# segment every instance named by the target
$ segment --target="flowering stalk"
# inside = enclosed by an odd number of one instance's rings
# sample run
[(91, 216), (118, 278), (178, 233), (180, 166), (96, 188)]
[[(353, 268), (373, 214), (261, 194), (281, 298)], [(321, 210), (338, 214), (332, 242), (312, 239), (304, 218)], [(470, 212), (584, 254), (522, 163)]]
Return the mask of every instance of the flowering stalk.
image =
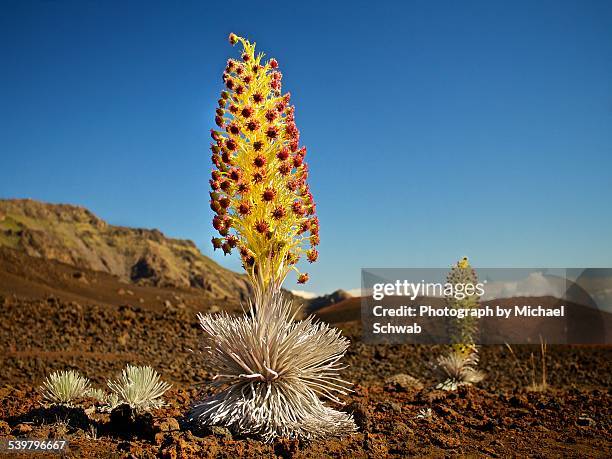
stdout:
[[(476, 368), (479, 360), (477, 347), (474, 341), (474, 336), (477, 331), (477, 318), (467, 315), (460, 319), (453, 319), (449, 325), (449, 334), (452, 342), (449, 352), (444, 356), (439, 357), (437, 367), (444, 380), (437, 387), (446, 390), (454, 390), (461, 385), (477, 383), (483, 379), (484, 374)], [(464, 286), (468, 284), (475, 285), (479, 282), (475, 271), (470, 265), (467, 257), (464, 257), (452, 267), (447, 277), (447, 283), (454, 285), (460, 284)], [(462, 309), (473, 309), (479, 306), (480, 296), (475, 292), (473, 295), (467, 295), (461, 299), (450, 296), (446, 298), (447, 305), (451, 308)]]
[(212, 245), (228, 254), (235, 248), (239, 251), (243, 265), (258, 295), (278, 289), (291, 269), (298, 271), (298, 283), (306, 283), (309, 274), (300, 274), (295, 265), (304, 253), (310, 263), (318, 259), (319, 221), (315, 215), (316, 207), (307, 183), (308, 169), (305, 159), (306, 148), (299, 145), (299, 135), (294, 116), (294, 107), (290, 105), (290, 93), (281, 94), (281, 75), (276, 59), (263, 60), (263, 54), (255, 54), (255, 44), (231, 33), (230, 44), (242, 43), (243, 51), (240, 60), (229, 59), (223, 75), (223, 80), (227, 89), (221, 93), (215, 119), (218, 129), (210, 131), (214, 142), (211, 146), (214, 168), (211, 179), (211, 207), (215, 214), (213, 225), (221, 237), (212, 238)]

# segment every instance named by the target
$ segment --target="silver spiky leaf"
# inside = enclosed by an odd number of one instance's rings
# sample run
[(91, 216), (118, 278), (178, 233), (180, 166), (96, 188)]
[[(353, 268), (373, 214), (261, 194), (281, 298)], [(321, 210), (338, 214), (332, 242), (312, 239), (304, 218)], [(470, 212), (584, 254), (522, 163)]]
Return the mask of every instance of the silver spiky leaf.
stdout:
[(339, 378), (339, 371), (344, 368), (339, 362), (350, 344), (337, 330), (310, 318), (296, 322), (290, 312), (291, 306), (279, 291), (258, 299), (258, 305), (252, 304), (248, 315), (234, 318), (225, 313), (198, 316), (204, 332), (204, 351), (209, 368), (215, 375), (212, 385), (215, 393), (194, 406), (189, 418), (203, 425), (223, 425), (241, 434), (256, 436), (267, 442), (278, 436), (306, 439), (345, 435), (356, 430), (352, 416), (326, 406), (319, 397), (339, 404), (338, 394), (347, 394), (351, 384)]
[(476, 368), (479, 360), (478, 355), (477, 348), (473, 348), (466, 352), (455, 350), (444, 356), (438, 357), (437, 369), (445, 379), (442, 383), (438, 384), (437, 388), (450, 391), (455, 390), (462, 385), (469, 385), (478, 383), (484, 378), (484, 374)]

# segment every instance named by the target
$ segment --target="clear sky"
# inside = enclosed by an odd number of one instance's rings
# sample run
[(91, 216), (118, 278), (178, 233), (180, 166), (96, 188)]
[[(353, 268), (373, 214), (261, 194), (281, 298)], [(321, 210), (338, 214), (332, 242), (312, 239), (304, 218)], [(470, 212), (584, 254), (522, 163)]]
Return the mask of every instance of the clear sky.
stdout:
[[(112, 224), (159, 228), (169, 236), (193, 239), (208, 256), (237, 271), (239, 258), (212, 254), (208, 183), (210, 169), (209, 134), (226, 58), (237, 53), (226, 41), (231, 30), (257, 42), (259, 49), (280, 62), (285, 90), (291, 91), (302, 141), (307, 146), (311, 185), (321, 221), (321, 260), (308, 269), (312, 280), (305, 288), (319, 293), (359, 287), (361, 267), (444, 267), (465, 254), (479, 267), (578, 266), (612, 266), (612, 1), (545, 1), (251, 2), (23, 1), (3, 0), (0, 5), (0, 197), (29, 197), (46, 201), (82, 204)], [(292, 277), (285, 286), (296, 288)]]

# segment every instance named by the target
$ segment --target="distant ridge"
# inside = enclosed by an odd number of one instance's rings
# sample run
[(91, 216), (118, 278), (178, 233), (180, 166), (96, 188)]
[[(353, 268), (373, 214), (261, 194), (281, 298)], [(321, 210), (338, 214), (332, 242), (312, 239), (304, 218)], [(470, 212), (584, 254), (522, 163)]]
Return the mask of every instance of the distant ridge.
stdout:
[(28, 199), (0, 199), (0, 246), (16, 250), (29, 256), (61, 262), (79, 268), (107, 273), (118, 277), (121, 281), (146, 286), (200, 289), (205, 297), (239, 301), (243, 301), (248, 297), (249, 288), (245, 277), (222, 267), (201, 253), (192, 241), (169, 238), (157, 229), (142, 229), (110, 225), (84, 207), (65, 204), (51, 204)]

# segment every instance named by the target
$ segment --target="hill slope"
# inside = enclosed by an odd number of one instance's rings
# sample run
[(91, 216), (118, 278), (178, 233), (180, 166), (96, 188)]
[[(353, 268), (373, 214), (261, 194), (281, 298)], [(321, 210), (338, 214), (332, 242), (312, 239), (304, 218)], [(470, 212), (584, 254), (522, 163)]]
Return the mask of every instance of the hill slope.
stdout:
[(63, 204), (51, 204), (30, 200), (0, 200), (0, 247), (7, 247), (34, 257), (57, 261), (83, 269), (104, 272), (118, 277), (121, 281), (146, 286), (200, 289), (205, 297), (235, 300), (243, 300), (248, 295), (248, 287), (245, 277), (223, 268), (202, 254), (192, 241), (169, 238), (158, 230), (132, 228), (110, 225), (83, 207)]

